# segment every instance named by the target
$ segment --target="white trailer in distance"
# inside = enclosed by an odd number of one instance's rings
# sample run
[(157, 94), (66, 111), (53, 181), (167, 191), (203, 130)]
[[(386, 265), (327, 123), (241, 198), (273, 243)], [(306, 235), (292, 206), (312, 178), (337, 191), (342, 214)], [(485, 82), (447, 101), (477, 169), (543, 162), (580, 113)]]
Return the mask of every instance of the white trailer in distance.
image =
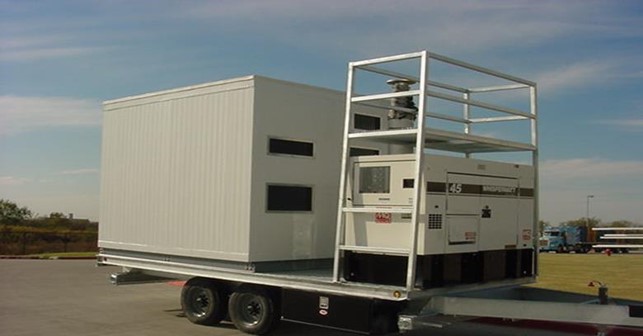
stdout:
[(228, 317), (238, 329), (251, 334), (266, 334), (282, 319), (360, 332), (380, 333), (442, 324), (447, 316), (479, 316), (562, 321), (643, 328), (642, 308), (633, 303), (599, 298), (521, 287), (537, 280), (538, 153), (536, 83), (426, 51), (349, 63), (346, 93), (256, 76), (245, 77), (104, 102), (99, 264), (122, 266), (125, 271), (111, 276), (115, 285), (170, 278), (187, 280), (180, 297), (186, 317), (194, 323), (213, 325)]

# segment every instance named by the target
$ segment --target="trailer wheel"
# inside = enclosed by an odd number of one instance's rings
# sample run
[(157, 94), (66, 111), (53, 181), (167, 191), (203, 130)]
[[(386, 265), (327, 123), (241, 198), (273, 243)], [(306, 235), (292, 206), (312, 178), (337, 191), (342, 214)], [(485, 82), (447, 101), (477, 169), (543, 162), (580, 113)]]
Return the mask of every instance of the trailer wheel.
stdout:
[(227, 316), (227, 303), (226, 296), (222, 293), (221, 289), (217, 289), (215, 282), (211, 280), (202, 278), (192, 278), (183, 286), (181, 294), (181, 304), (184, 314), (190, 322), (202, 325), (215, 325), (222, 321)]
[(265, 289), (260, 287), (241, 286), (231, 295), (228, 308), (231, 320), (238, 330), (248, 334), (263, 335), (271, 331), (277, 324), (281, 317), (277, 295), (273, 295)]

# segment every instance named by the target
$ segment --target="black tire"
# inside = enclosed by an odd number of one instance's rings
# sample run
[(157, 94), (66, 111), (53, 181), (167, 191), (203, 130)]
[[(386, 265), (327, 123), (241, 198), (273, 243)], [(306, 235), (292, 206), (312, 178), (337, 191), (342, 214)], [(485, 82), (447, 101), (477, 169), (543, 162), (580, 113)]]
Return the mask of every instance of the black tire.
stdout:
[(281, 317), (278, 295), (273, 294), (266, 289), (259, 287), (241, 286), (230, 297), (228, 309), (231, 320), (237, 329), (245, 333), (257, 335), (265, 335), (276, 327)]
[(190, 322), (201, 325), (215, 325), (221, 322), (227, 316), (227, 298), (220, 288), (217, 288), (215, 281), (203, 278), (192, 278), (183, 287), (181, 294), (181, 304), (183, 312)]

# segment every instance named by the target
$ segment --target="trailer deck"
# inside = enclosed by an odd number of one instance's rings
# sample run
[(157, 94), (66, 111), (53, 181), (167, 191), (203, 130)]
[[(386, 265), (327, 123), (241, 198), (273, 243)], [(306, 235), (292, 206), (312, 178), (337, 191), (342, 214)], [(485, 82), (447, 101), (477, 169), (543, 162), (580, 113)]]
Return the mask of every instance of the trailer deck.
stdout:
[[(499, 284), (474, 284), (424, 290), (416, 289), (408, 292), (404, 286), (397, 286), (352, 282), (334, 282), (332, 278), (332, 266), (302, 270), (256, 272), (251, 265), (224, 263), (209, 260), (159, 255), (104, 249), (98, 255), (99, 265), (111, 265), (124, 267), (127, 271), (119, 274), (115, 274), (111, 281), (116, 285), (124, 285), (132, 283), (163, 281), (167, 279), (187, 279), (193, 277), (215, 278), (234, 282), (259, 284), (293, 289), (379, 299), (395, 301), (403, 301), (411, 299), (420, 299), (442, 294), (464, 292), (492, 288)], [(512, 286), (528, 284), (534, 282), (529, 279), (516, 279), (503, 282), (501, 286)], [(132, 281), (131, 274), (136, 274)]]

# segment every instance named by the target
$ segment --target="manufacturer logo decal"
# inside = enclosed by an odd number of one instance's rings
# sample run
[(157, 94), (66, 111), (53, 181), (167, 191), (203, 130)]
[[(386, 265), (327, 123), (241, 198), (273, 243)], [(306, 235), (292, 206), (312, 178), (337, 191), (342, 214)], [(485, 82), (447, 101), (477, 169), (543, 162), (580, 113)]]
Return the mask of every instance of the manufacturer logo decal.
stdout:
[(491, 218), (491, 209), (486, 205), (482, 210), (482, 218)]
[(375, 213), (375, 221), (376, 223), (385, 224), (390, 224), (392, 221), (392, 214), (390, 213)]

